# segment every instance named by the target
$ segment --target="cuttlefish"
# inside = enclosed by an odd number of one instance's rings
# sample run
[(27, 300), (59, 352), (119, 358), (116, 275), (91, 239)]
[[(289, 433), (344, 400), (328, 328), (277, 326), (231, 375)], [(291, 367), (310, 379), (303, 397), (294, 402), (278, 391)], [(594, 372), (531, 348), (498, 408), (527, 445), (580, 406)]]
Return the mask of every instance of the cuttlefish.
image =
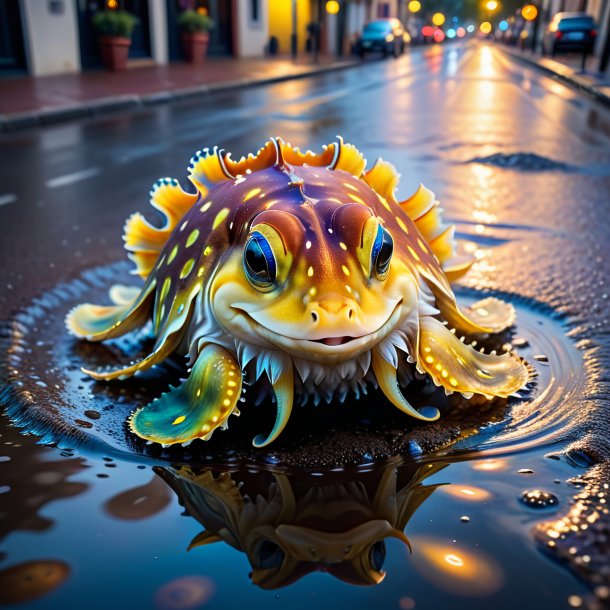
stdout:
[(278, 411), (271, 433), (254, 437), (255, 447), (266, 446), (278, 437), (288, 422), (294, 402), (343, 400), (352, 392), (358, 396), (369, 385), (378, 386), (391, 403), (414, 418), (431, 422), (440, 416), (437, 408), (415, 409), (402, 392), (416, 369), (448, 392), (460, 392), (465, 396), (508, 397), (529, 382), (525, 362), (510, 353), (485, 355), (464, 341), (464, 335), (500, 333), (514, 322), (513, 306), (490, 296), (468, 308), (459, 308), (450, 283), (468, 271), (473, 261), (456, 255), (455, 226), (444, 224), (436, 196), (422, 184), (411, 197), (399, 202), (395, 195), (399, 177), (393, 165), (379, 158), (368, 170), (362, 153), (340, 138), (317, 153), (301, 150), (273, 137), (255, 154), (235, 162), (223, 149), (202, 150), (193, 157), (189, 170), (194, 192), (184, 191), (175, 179), (160, 179), (151, 190), (151, 205), (163, 214), (164, 225), (156, 227), (137, 212), (127, 220), (124, 231), (125, 246), (145, 283), (142, 288), (112, 286), (109, 306), (82, 304), (67, 314), (67, 326), (76, 336), (92, 341), (111, 340), (151, 322), (156, 342), (149, 356), (118, 370), (82, 370), (97, 380), (126, 379), (182, 351), (189, 356), (189, 376), (182, 384), (134, 412), (129, 419), (130, 430), (143, 439), (165, 445), (209, 439), (217, 428), (226, 428), (229, 415), (238, 415), (243, 383), (266, 377)]

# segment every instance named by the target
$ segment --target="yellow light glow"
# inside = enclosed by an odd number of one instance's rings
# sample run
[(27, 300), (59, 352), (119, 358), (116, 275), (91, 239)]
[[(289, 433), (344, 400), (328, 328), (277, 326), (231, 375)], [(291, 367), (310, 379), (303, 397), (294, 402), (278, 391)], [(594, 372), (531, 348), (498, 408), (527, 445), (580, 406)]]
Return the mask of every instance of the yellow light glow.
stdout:
[(531, 4), (528, 4), (523, 7), (521, 11), (522, 16), (526, 21), (532, 21), (536, 18), (538, 14), (538, 10), (536, 6)]
[(487, 459), (482, 461), (477, 462), (473, 465), (473, 469), (481, 471), (492, 471), (503, 470), (507, 468), (507, 464), (506, 460), (500, 459)]
[(450, 484), (440, 487), (439, 490), (463, 501), (472, 502), (480, 502), (488, 500), (492, 495), (487, 491), (478, 487), (463, 485)]
[(411, 12), (415, 13), (421, 10), (421, 2), (418, 0), (411, 0), (408, 4), (408, 10)]
[(492, 26), (490, 22), (484, 22), (480, 24), (480, 31), (484, 34), (488, 34), (492, 31)]
[(432, 23), (438, 27), (442, 26), (445, 22), (446, 19), (443, 13), (438, 12), (433, 15), (432, 19)]
[(450, 543), (439, 538), (427, 537), (414, 537), (412, 541), (414, 554), (417, 550), (419, 561), (414, 562), (414, 566), (424, 578), (443, 590), (460, 595), (477, 596), (489, 595), (499, 590), (503, 586), (504, 578), (501, 568), (495, 560), (480, 549), (470, 549)]
[(338, 13), (340, 9), (340, 5), (338, 1), (334, 0), (328, 0), (326, 3), (325, 8), (326, 6), (326, 12), (333, 15)]
[(118, 1), (116, 0), (108, 0), (107, 3), (107, 8), (111, 10), (114, 10), (118, 8)]
[(499, 4), (496, 0), (489, 0), (486, 4), (486, 6), (487, 10), (491, 11), (495, 11), (498, 7), (498, 3)]

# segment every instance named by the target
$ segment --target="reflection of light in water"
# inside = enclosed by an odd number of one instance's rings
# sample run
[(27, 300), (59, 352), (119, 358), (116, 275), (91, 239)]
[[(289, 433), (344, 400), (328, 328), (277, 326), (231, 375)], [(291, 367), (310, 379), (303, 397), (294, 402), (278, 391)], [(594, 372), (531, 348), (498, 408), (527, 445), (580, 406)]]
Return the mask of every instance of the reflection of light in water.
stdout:
[(422, 536), (414, 538), (412, 561), (418, 572), (437, 587), (455, 594), (473, 597), (490, 595), (500, 589), (504, 580), (501, 568), (493, 558), (478, 549), (474, 552), (463, 547), (448, 543), (442, 539)]
[(497, 221), (497, 216), (485, 210), (477, 209), (472, 212), (474, 220), (484, 225), (487, 224), (491, 224)]
[(155, 596), (156, 603), (156, 607), (162, 610), (187, 610), (199, 607), (211, 598), (215, 590), (215, 586), (211, 579), (203, 576), (186, 576), (169, 582), (158, 590)]
[(479, 76), (486, 78), (490, 78), (494, 76), (493, 61), (493, 54), (492, 49), (488, 46), (484, 46), (480, 48), (479, 61), (480, 68), (479, 72)]
[(437, 491), (447, 493), (453, 497), (472, 502), (476, 502), (488, 500), (492, 495), (487, 491), (478, 487), (454, 484), (441, 486)]
[(473, 464), (473, 469), (481, 471), (490, 471), (505, 470), (508, 465), (506, 460), (502, 459), (488, 459), (480, 461)]
[(444, 556), (444, 560), (449, 564), (456, 567), (462, 567), (464, 564), (462, 558), (455, 554), (451, 553), (448, 554)]
[(24, 603), (46, 595), (63, 583), (69, 577), (70, 569), (66, 563), (56, 560), (37, 560), (26, 562), (6, 568), (0, 572), (0, 606)]

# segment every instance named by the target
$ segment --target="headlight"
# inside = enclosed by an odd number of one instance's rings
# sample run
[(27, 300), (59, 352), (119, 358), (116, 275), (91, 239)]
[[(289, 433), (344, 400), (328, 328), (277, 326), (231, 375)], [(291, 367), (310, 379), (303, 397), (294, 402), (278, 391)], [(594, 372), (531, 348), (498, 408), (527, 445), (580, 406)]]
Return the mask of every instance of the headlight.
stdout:
[(385, 41), (389, 43), (393, 41), (394, 40), (394, 36), (393, 34), (389, 34), (385, 36)]

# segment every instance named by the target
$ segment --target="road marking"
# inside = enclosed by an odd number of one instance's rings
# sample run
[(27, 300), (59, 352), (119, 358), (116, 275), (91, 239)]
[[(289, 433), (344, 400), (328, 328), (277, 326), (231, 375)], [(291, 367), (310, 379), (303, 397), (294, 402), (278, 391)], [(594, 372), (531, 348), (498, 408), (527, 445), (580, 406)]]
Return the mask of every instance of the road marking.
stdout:
[(57, 188), (90, 178), (99, 175), (101, 172), (100, 168), (96, 167), (68, 174), (47, 180), (46, 185), (48, 189)]
[(6, 194), (4, 195), (0, 195), (0, 206), (3, 205), (12, 203), (16, 201), (18, 197), (14, 194)]

